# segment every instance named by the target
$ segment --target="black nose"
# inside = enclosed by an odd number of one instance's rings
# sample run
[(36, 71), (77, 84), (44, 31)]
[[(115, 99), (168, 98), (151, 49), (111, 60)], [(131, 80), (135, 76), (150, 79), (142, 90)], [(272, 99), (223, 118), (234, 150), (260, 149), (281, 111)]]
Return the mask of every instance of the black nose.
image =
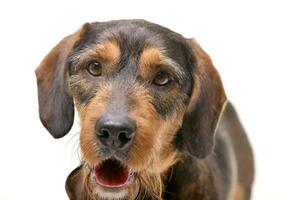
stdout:
[(99, 118), (96, 123), (95, 132), (100, 142), (105, 146), (115, 149), (123, 149), (128, 147), (131, 143), (135, 134), (135, 132), (136, 126), (135, 121), (128, 117), (124, 116), (114, 115), (110, 115), (106, 114)]

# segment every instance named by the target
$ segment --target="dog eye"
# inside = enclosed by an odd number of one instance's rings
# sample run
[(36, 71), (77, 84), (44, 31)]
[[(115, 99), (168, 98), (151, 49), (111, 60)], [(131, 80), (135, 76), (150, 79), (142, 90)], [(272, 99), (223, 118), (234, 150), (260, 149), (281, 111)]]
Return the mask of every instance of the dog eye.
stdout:
[(171, 80), (169, 74), (165, 72), (159, 72), (155, 77), (153, 80), (153, 84), (157, 85), (158, 86), (164, 86), (171, 82)]
[(88, 73), (92, 75), (93, 76), (100, 76), (102, 72), (102, 68), (100, 63), (96, 61), (93, 61), (88, 64), (86, 70), (87, 68)]

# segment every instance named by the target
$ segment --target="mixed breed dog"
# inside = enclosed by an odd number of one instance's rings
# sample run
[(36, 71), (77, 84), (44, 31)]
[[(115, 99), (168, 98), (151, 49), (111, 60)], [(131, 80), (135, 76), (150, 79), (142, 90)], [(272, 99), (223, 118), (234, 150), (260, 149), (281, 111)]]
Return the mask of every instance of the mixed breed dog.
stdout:
[(76, 32), (66, 37), (54, 47), (41, 63), (36, 70), (38, 90), (40, 121), (55, 138), (63, 137), (69, 132), (73, 123), (75, 106), (79, 116), (81, 128), (80, 135), (80, 146), (83, 162), (67, 177), (66, 190), (70, 200), (132, 199), (227, 200), (250, 200), (254, 174), (254, 164), (252, 151), (246, 135), (233, 106), (227, 100), (220, 77), (210, 58), (194, 39), (188, 39), (162, 26), (142, 20), (116, 20), (118, 21), (86, 23)]

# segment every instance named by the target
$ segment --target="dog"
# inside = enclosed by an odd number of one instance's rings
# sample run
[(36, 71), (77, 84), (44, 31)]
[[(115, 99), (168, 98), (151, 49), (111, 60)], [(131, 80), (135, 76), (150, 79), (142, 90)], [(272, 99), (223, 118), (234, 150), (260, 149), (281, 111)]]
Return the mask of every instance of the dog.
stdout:
[(35, 70), (37, 79), (39, 106), (39, 115), (42, 123), (54, 138), (61, 138), (70, 131), (74, 118), (74, 107), (77, 111), (80, 119), (80, 146), (83, 162), (67, 177), (66, 190), (71, 200), (129, 199), (230, 200), (246, 200), (250, 199), (254, 175), (254, 159), (250, 144), (233, 106), (227, 99), (220, 77), (209, 56), (200, 46), (195, 39), (186, 39), (181, 35), (159, 25), (143, 20), (115, 20), (117, 21), (86, 23), (74, 33), (66, 37), (54, 47)]

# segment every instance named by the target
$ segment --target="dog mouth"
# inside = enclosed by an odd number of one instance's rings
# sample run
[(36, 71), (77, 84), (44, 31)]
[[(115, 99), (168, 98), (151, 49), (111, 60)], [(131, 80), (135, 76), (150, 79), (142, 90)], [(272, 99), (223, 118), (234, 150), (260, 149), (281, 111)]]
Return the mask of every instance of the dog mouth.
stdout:
[(122, 165), (119, 161), (113, 159), (109, 159), (96, 165), (92, 168), (92, 177), (95, 182), (99, 185), (102, 186), (109, 188), (118, 188), (123, 187), (132, 183), (135, 174), (132, 170), (127, 167)]

